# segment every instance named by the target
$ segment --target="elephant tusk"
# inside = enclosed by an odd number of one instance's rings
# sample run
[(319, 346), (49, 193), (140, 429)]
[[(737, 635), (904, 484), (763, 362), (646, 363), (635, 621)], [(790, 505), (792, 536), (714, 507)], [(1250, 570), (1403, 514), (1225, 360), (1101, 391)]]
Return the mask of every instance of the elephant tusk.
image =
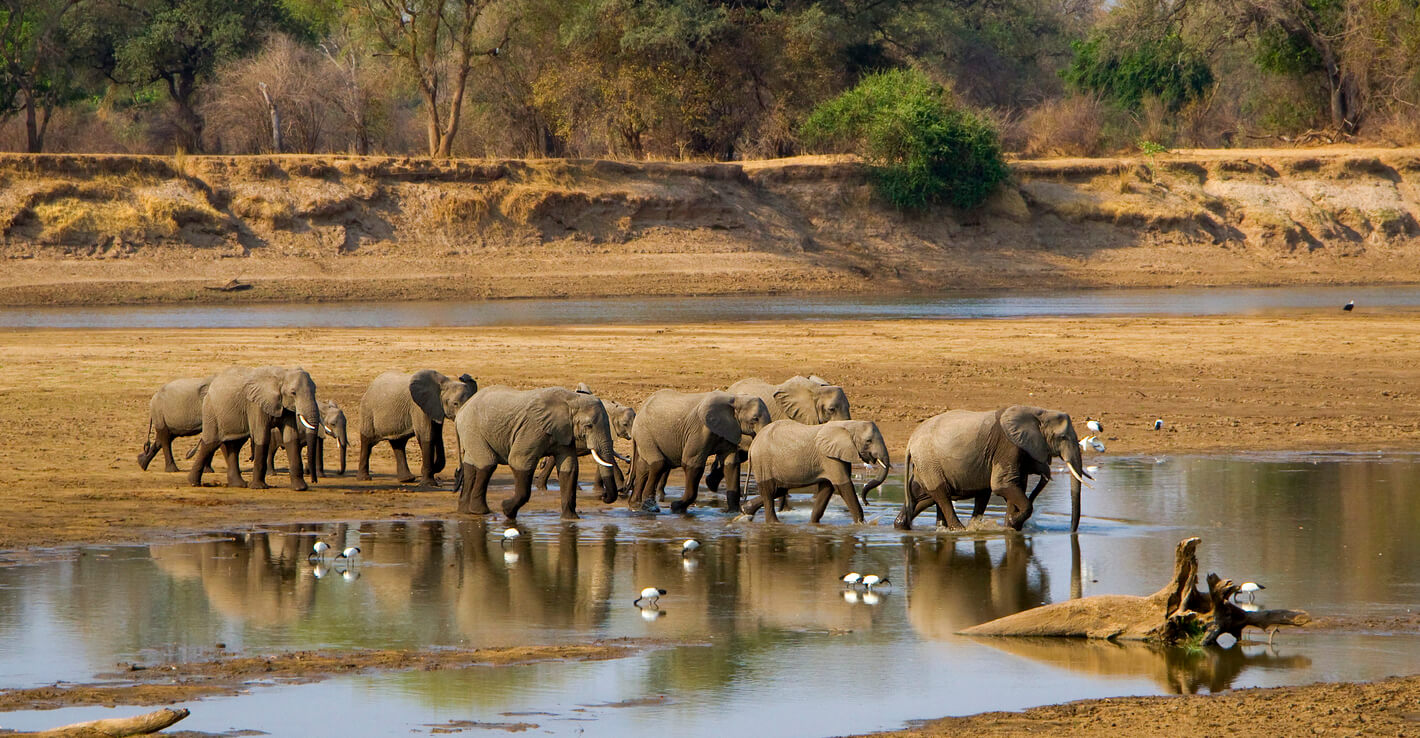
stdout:
[(1086, 487), (1093, 488), (1093, 485), (1090, 484), (1082, 477), (1080, 472), (1077, 472), (1073, 466), (1067, 462), (1066, 467), (1067, 471), (1079, 482)]
[(315, 431), (317, 427), (311, 424), (298, 412), (297, 416), (300, 423), (308, 430)]
[(333, 436), (335, 435), (332, 430), (327, 427), (326, 425), (322, 424), (321, 427), (327, 434)]
[(631, 459), (619, 453), (613, 452), (613, 456), (617, 459), (625, 463), (631, 463)]
[(614, 467), (614, 464), (604, 461), (597, 453), (594, 449), (590, 449), (591, 455), (596, 462), (600, 465), (604, 467)]
[(889, 469), (888, 468), (887, 464), (880, 459), (876, 461), (876, 464), (880, 466), (885, 469)]

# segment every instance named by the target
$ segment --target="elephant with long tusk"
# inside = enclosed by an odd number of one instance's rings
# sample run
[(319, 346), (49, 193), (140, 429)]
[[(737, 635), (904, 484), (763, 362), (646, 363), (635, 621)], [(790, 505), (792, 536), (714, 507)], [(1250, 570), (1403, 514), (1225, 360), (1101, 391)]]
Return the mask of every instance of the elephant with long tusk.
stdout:
[[(611, 400), (600, 398), (607, 413), (613, 434), (618, 437), (629, 441), (631, 437), (631, 429), (637, 414), (633, 408)], [(548, 481), (554, 467), (551, 457), (545, 457), (538, 469), (534, 479), (535, 489), (544, 491), (548, 489)], [(625, 478), (620, 468), (611, 462), (615, 481), (617, 495), (625, 491)], [(601, 489), (601, 477), (598, 475), (593, 478), (593, 491), (601, 497), (606, 492)], [(580, 394), (595, 395), (585, 383), (578, 385), (575, 391)], [(629, 459), (619, 454), (614, 453), (613, 457), (629, 464)]]
[[(202, 438), (189, 477), (191, 485), (200, 486), (204, 470), (219, 447), (223, 450), (227, 466), (228, 486), (264, 489), (272, 428), (280, 428), (287, 451), (291, 490), (307, 489), (300, 454), (302, 442), (308, 447), (310, 467), (315, 465), (316, 426), (321, 422), (315, 384), (307, 372), (299, 368), (267, 367), (256, 368), (230, 367), (214, 377), (203, 400), (203, 423)], [(253, 445), (253, 468), (250, 483), (241, 478), (238, 466), (239, 449), (249, 439)]]
[[(952, 505), (953, 500), (974, 499), (973, 519), (982, 515), (992, 494), (1002, 497), (1008, 506), (1007, 524), (1018, 531), (1031, 516), (1034, 501), (1050, 478), (1050, 459), (1061, 457), (1071, 477), (1072, 512), (1071, 531), (1078, 530), (1080, 511), (1080, 490), (1090, 476), (1081, 467), (1081, 447), (1069, 415), (1059, 411), (1016, 405), (999, 410), (980, 412), (956, 410), (937, 415), (920, 424), (909, 439), (906, 458), (904, 506), (895, 523), (898, 529), (909, 529), (914, 517), (935, 504), (938, 508), (938, 520), (952, 529), (964, 528)], [(1024, 488), (1031, 474), (1041, 479), (1028, 496)]]

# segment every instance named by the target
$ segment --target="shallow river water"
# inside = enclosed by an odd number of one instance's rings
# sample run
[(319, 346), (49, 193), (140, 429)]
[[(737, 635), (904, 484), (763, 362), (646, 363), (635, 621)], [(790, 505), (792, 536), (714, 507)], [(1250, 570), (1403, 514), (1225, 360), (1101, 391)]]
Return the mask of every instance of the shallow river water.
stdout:
[[(603, 735), (673, 732), (676, 736), (760, 735), (820, 736), (897, 727), (909, 720), (1115, 695), (1167, 694), (1420, 673), (1420, 635), (1283, 630), (1270, 648), (1257, 633), (1229, 649), (1186, 651), (1100, 643), (967, 639), (954, 632), (985, 620), (1078, 595), (1153, 592), (1169, 578), (1176, 541), (1198, 534), (1201, 570), (1266, 584), (1259, 603), (1327, 616), (1397, 616), (1420, 606), (1420, 458), (1409, 454), (1279, 455), (1098, 458), (1097, 488), (1087, 491), (1080, 534), (1068, 534), (1068, 495), (1061, 482), (1052, 483), (1024, 536), (992, 531), (947, 536), (930, 530), (930, 514), (909, 534), (890, 528), (901, 490), (887, 484), (867, 512), (879, 525), (852, 526), (837, 502), (821, 526), (808, 525), (805, 498), (780, 526), (735, 522), (715, 510), (651, 517), (585, 502), (583, 521), (562, 524), (553, 513), (524, 515), (524, 537), (504, 547), (499, 521), (422, 521), (277, 527), (149, 546), (89, 547), (49, 560), (0, 568), (0, 688), (89, 680), (121, 663), (208, 657), (218, 641), (237, 653), (312, 648), (377, 648), (575, 643), (613, 637), (654, 638), (676, 643), (612, 661), (361, 675), (296, 686), (253, 686), (249, 694), (190, 703), (189, 730), (257, 729), (280, 735), (422, 735), (450, 721), (536, 724), (532, 733)], [(73, 709), (0, 714), (0, 726), (24, 730), (142, 710)], [(316, 570), (305, 557), (317, 535), (359, 543), (364, 557), (350, 569)], [(838, 577), (850, 570), (888, 574), (892, 585), (875, 597), (845, 593)], [(645, 585), (668, 589), (658, 611), (638, 610), (630, 602)], [(690, 535), (704, 542), (700, 552), (683, 559), (679, 542)]]
[(1255, 288), (1108, 289), (1037, 291), (948, 292), (939, 296), (879, 297), (868, 295), (746, 295), (681, 297), (326, 303), (25, 308), (0, 308), (0, 328), (335, 327), (397, 327), (633, 323), (683, 323), (756, 320), (946, 319), (1014, 318), (1040, 316), (1124, 315), (1216, 315), (1340, 307), (1353, 299), (1360, 310), (1420, 308), (1420, 288), (1413, 286), (1357, 287), (1302, 286)]

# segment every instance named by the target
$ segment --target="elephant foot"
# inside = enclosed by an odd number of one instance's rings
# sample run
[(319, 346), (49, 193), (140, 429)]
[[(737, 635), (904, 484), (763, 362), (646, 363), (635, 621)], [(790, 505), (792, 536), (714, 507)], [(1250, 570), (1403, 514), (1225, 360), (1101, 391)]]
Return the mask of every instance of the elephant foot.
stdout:
[(655, 500), (647, 500), (640, 505), (640, 512), (657, 513), (661, 512), (661, 509)]
[(268, 485), (265, 482), (253, 481), (248, 483), (246, 482), (228, 486), (244, 487), (249, 489), (260, 490), (270, 489)]
[(419, 484), (426, 487), (437, 488), (440, 486), (437, 478), (432, 476), (419, 479)]
[(511, 521), (515, 519), (518, 512), (519, 512), (521, 505), (514, 504), (510, 501), (505, 501), (501, 507), (506, 518)]
[(478, 507), (471, 507), (458, 509), (460, 514), (474, 515), (483, 516), (492, 514), (492, 511), (485, 505)]
[(399, 483), (404, 484), (408, 484), (413, 482), (417, 479), (411, 474), (410, 475), (397, 477), (396, 480)]
[(581, 516), (575, 511), (564, 510), (561, 514), (561, 519), (566, 520), (576, 520), (581, 519)]
[(300, 480), (297, 482), (292, 484), (289, 488), (293, 491), (305, 491), (309, 489), (308, 484), (304, 480)]
[(681, 514), (685, 513), (690, 506), (689, 504), (684, 503), (681, 501), (676, 501), (671, 503), (670, 508), (672, 513)]
[(174, 473), (180, 471), (179, 467), (175, 464), (166, 464), (164, 470), (165, 472), (170, 473)]
[(370, 481), (371, 477), (370, 472), (358, 472), (355, 478), (359, 481)]

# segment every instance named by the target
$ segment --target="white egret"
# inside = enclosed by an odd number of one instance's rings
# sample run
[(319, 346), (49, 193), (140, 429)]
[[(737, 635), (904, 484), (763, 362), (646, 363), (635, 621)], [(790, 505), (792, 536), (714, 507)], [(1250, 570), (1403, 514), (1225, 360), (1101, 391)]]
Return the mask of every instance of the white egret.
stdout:
[(651, 606), (656, 606), (660, 597), (667, 594), (667, 590), (654, 587), (647, 587), (640, 591), (640, 597), (633, 601), (633, 605), (641, 608), (641, 601), (648, 601)]
[(1249, 595), (1249, 602), (1255, 602), (1256, 593), (1265, 589), (1264, 585), (1249, 581), (1241, 584), (1234, 595), (1234, 599), (1240, 594), (1245, 594)]

